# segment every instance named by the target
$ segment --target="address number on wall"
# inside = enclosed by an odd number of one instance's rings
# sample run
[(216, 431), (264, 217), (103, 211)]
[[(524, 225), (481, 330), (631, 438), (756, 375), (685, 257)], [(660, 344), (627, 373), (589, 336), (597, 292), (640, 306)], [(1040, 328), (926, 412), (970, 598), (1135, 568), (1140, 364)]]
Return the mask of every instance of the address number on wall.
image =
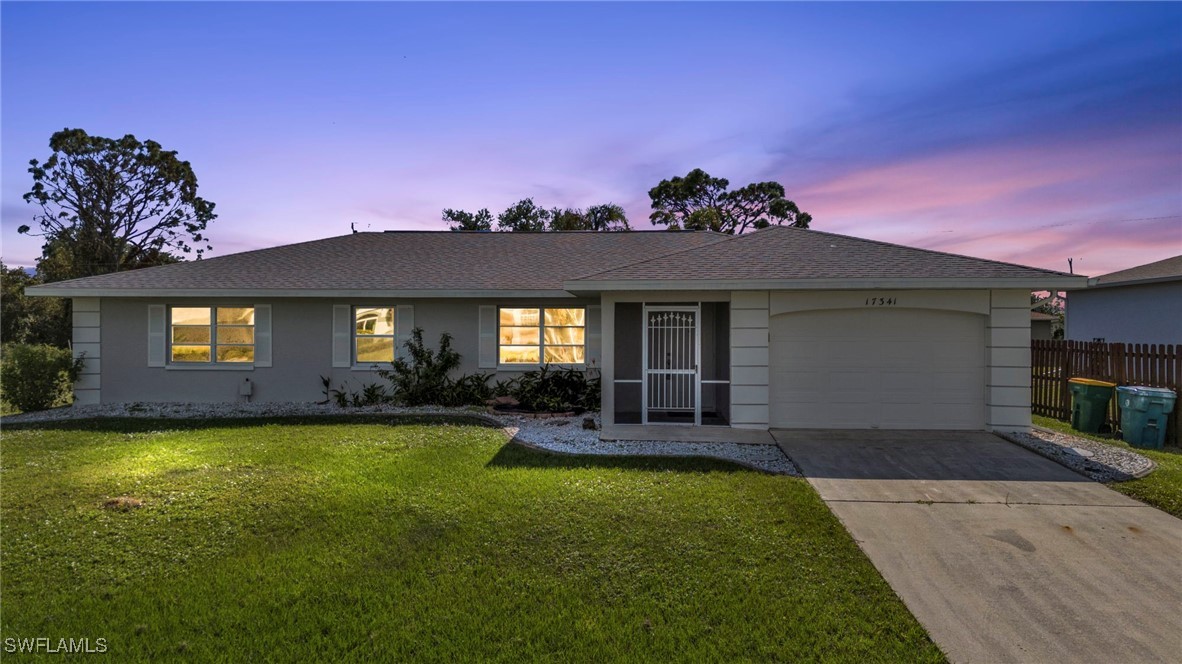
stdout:
[(897, 304), (897, 298), (893, 297), (871, 297), (865, 299), (865, 306), (893, 306)]

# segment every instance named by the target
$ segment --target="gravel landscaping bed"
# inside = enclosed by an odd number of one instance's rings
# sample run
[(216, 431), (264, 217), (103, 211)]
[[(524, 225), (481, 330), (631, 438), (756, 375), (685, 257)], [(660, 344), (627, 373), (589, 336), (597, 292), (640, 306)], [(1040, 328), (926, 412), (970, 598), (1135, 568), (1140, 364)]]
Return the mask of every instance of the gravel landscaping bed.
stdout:
[(320, 415), (390, 414), (438, 414), (479, 416), (486, 415), (486, 411), (480, 408), (460, 409), (455, 408), (427, 407), (406, 408), (386, 405), (382, 406), (342, 408), (333, 404), (321, 404), (301, 402), (261, 403), (237, 402), (209, 403), (142, 403), (72, 406), (2, 417), (2, 422), (8, 424), (57, 421), (92, 418), (117, 417), (169, 418), (184, 419), (276, 417)]
[[(547, 451), (568, 454), (710, 457), (734, 462), (747, 467), (771, 473), (800, 476), (794, 465), (776, 445), (651, 441), (600, 441), (598, 430), (583, 429), (583, 416), (541, 419), (510, 415), (490, 415), (482, 408), (403, 407), (383, 406), (344, 408), (331, 404), (299, 403), (261, 403), (229, 402), (225, 403), (144, 403), (73, 406), (2, 417), (4, 424), (112, 417), (170, 418), (183, 419), (275, 417), (319, 415), (394, 414), (430, 414), (475, 416), (500, 424), (519, 443)], [(587, 414), (593, 418), (598, 429), (600, 420), (597, 414)]]
[[(583, 429), (582, 418), (539, 420), (517, 417), (500, 417), (507, 429), (518, 443), (554, 452), (576, 455), (657, 456), (706, 457), (731, 461), (747, 467), (775, 474), (801, 476), (795, 466), (777, 445), (726, 443), (709, 443), (658, 441), (600, 441), (598, 431)], [(597, 428), (599, 424), (599, 416), (594, 416)]]
[(1012, 433), (998, 434), (1004, 438), (1061, 464), (1099, 482), (1121, 482), (1145, 476), (1157, 466), (1153, 461), (1130, 450), (1089, 439), (1076, 437), (1042, 428), (1036, 427), (1029, 433)]

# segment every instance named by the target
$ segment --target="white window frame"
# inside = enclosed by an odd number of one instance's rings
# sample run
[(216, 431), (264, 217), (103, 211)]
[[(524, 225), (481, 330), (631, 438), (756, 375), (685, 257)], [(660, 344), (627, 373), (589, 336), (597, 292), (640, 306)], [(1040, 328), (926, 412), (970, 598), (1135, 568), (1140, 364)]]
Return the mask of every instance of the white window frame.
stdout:
[[(587, 335), (588, 319), (586, 306), (569, 306), (559, 305), (553, 306), (531, 305), (498, 305), (496, 311), (496, 345), (495, 349), (498, 371), (520, 371), (524, 369), (539, 368), (548, 364), (555, 367), (583, 369), (587, 366), (586, 362), (587, 354)], [(584, 361), (576, 363), (545, 363), (545, 351), (546, 347), (545, 338), (545, 313), (547, 309), (581, 309), (583, 313), (583, 323), (584, 339), (582, 344)], [(508, 363), (501, 362), (501, 309), (537, 309), (539, 313), (538, 329), (539, 335), (539, 362)], [(572, 347), (577, 345), (567, 344), (558, 344), (559, 347)], [(554, 327), (567, 327), (565, 326), (550, 326)]]
[(350, 348), (352, 368), (356, 370), (369, 370), (375, 367), (383, 369), (393, 368), (393, 360), (386, 362), (363, 362), (358, 359), (357, 348), (357, 341), (359, 337), (357, 333), (357, 310), (362, 309), (389, 309), (393, 310), (394, 331), (388, 335), (362, 335), (366, 338), (391, 338), (393, 346), (393, 359), (398, 358), (398, 342), (397, 327), (399, 314), (397, 304), (360, 304), (350, 306)]
[[(243, 305), (227, 305), (193, 304), (175, 305), (166, 305), (165, 346), (166, 369), (213, 369), (236, 370), (253, 370), (257, 356), (257, 319), (250, 325), (227, 325), (223, 327), (248, 327), (252, 329), (252, 344), (220, 344), (224, 346), (251, 347), (253, 360), (246, 362), (218, 362), (217, 357), (218, 342), (217, 337), (217, 312), (218, 308), (231, 309), (251, 309), (257, 317), (257, 308), (255, 304)], [(210, 340), (209, 344), (210, 360), (201, 362), (185, 361), (174, 361), (173, 356), (173, 310), (178, 308), (183, 309), (210, 309)], [(184, 346), (203, 346), (206, 344), (177, 344)], [(182, 327), (202, 327), (182, 325)]]

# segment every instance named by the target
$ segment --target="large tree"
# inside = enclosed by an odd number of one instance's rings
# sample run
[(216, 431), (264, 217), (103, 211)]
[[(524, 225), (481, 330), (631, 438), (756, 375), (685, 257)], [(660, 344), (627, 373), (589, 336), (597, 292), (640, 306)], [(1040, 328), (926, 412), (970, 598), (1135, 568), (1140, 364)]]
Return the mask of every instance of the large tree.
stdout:
[(497, 216), (497, 230), (501, 231), (522, 232), (538, 232), (547, 230), (551, 215), (551, 211), (537, 205), (532, 198), (526, 198), (512, 205)]
[(70, 340), (71, 327), (65, 319), (65, 301), (59, 298), (31, 297), (24, 293), (25, 287), (38, 285), (44, 281), (39, 275), (31, 274), (21, 267), (7, 267), (0, 261), (0, 343), (14, 343), (50, 344), (64, 348)]
[(757, 182), (729, 192), (729, 181), (724, 178), (714, 178), (701, 169), (694, 169), (684, 177), (675, 177), (661, 182), (649, 191), (653, 211), (649, 218), (654, 225), (666, 225), (669, 229), (708, 230), (736, 235), (747, 230), (785, 224), (801, 228), (808, 228), (812, 217), (799, 209), (793, 201), (787, 199), (784, 187), (776, 182)]
[(33, 187), (23, 198), (41, 209), (34, 219), (41, 231), (35, 234), (27, 224), (17, 231), (45, 237), (39, 271), (47, 281), (95, 275), (176, 261), (179, 255), (195, 254), (198, 258), (211, 247), (205, 234), (208, 223), (215, 219), (214, 204), (197, 195), (197, 178), (190, 164), (152, 140), (141, 141), (130, 135), (117, 139), (89, 135), (81, 129), (65, 129), (52, 135), (49, 145), (53, 154), (43, 162), (30, 160)]
[(443, 220), (449, 222), (449, 229), (453, 231), (489, 231), (492, 227), (493, 216), (486, 207), (474, 213), (468, 212), (462, 210), (444, 209), (442, 213)]
[(609, 203), (589, 207), (585, 210), (570, 208), (562, 209), (556, 208), (551, 211), (550, 216), (549, 231), (596, 231), (601, 232), (631, 230), (624, 209), (618, 205)]
[[(614, 231), (631, 230), (623, 207), (611, 203), (592, 206), (585, 209), (569, 208), (558, 208), (546, 209), (536, 204), (531, 197), (516, 202), (495, 217), (497, 224), (496, 230), (504, 232), (581, 231)], [(486, 207), (474, 213), (453, 209), (443, 209), (442, 219), (448, 223), (451, 231), (491, 231), (494, 218)]]

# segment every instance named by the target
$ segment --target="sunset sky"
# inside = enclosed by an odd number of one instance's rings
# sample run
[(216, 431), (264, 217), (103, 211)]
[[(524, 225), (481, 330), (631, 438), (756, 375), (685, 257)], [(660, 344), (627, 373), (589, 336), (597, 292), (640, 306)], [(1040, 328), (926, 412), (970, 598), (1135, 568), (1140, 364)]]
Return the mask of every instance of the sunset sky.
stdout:
[(0, 122), (3, 261), (31, 266), (41, 242), (15, 233), (34, 213), (20, 198), (30, 185), (26, 161), (48, 157), (48, 137), (64, 127), (79, 127), (96, 135), (152, 138), (194, 164), (203, 197), (216, 202), (219, 218), (209, 227), (216, 255), (346, 233), (352, 221), (362, 230), (443, 228), (442, 207), (501, 209), (524, 196), (548, 207), (619, 202), (637, 228), (649, 229), (647, 189), (698, 166), (737, 185), (776, 179), (823, 230), (1063, 270), (1072, 256), (1077, 272), (1096, 275), (1182, 253), (1182, 4), (457, 4), (168, 3), (4, 4), (0, 8)]

